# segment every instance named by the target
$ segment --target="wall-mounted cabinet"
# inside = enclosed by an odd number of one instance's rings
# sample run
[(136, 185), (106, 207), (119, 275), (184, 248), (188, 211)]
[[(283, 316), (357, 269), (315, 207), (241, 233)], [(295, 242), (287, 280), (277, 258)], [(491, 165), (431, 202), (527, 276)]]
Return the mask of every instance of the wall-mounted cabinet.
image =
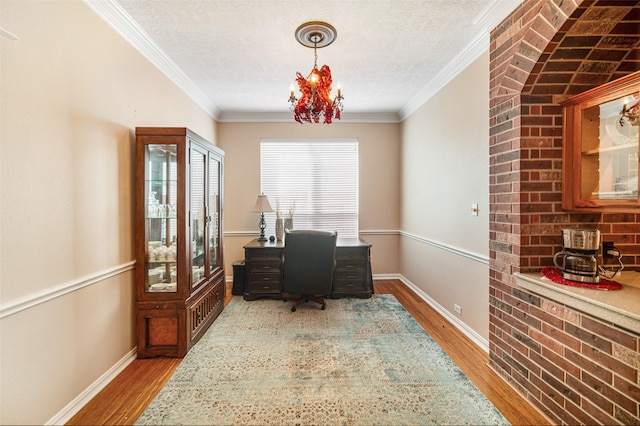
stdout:
[[(638, 173), (639, 129), (637, 115), (640, 87), (640, 71), (580, 94), (563, 102), (563, 209), (571, 211), (626, 211), (640, 208), (640, 202), (638, 192)], [(630, 111), (629, 116), (623, 116), (622, 111)]]
[(223, 309), (225, 289), (222, 244), (222, 200), (224, 152), (186, 128), (136, 128), (136, 248), (137, 252), (136, 275), (137, 347), (139, 357), (164, 356), (182, 357), (201, 336)]

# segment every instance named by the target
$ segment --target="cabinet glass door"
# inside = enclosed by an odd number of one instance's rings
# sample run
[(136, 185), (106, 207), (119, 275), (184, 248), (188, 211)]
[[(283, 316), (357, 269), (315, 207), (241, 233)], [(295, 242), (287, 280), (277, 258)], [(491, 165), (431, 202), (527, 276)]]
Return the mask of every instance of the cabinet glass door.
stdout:
[(196, 287), (205, 277), (204, 271), (205, 261), (205, 244), (207, 219), (206, 204), (206, 179), (205, 168), (207, 153), (200, 150), (194, 145), (191, 149), (190, 174), (190, 212), (191, 222), (190, 226), (191, 234), (191, 279), (192, 287)]
[(583, 109), (581, 120), (582, 163), (581, 184), (581, 198), (586, 199), (597, 199), (601, 200), (616, 199), (638, 199), (638, 157), (639, 139), (638, 122), (630, 120), (622, 115), (621, 111), (633, 108), (637, 110), (638, 92)]
[(221, 170), (220, 163), (215, 157), (211, 157), (209, 164), (208, 215), (208, 229), (209, 255), (209, 274), (213, 273), (218, 267), (222, 267), (222, 259), (220, 243), (220, 177)]
[(596, 212), (625, 212), (640, 209), (640, 199), (638, 191), (639, 176), (638, 172), (640, 143), (639, 121), (640, 71), (614, 80), (571, 97), (560, 102), (563, 108), (562, 185), (562, 208), (567, 211)]
[(177, 145), (167, 144), (165, 145), (146, 145), (145, 156), (146, 167), (145, 186), (146, 212), (145, 221), (145, 233), (147, 249), (146, 276), (146, 292), (177, 292), (177, 251), (176, 247), (177, 239)]

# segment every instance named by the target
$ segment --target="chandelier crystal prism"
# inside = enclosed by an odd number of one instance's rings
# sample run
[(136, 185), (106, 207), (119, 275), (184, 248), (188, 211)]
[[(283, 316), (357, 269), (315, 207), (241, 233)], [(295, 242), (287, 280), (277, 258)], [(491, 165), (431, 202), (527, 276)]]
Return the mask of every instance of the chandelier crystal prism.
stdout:
[(318, 21), (312, 21), (300, 25), (295, 32), (296, 39), (304, 46), (314, 49), (314, 66), (308, 76), (304, 77), (300, 72), (296, 72), (296, 80), (300, 93), (300, 98), (295, 97), (293, 85), (289, 96), (290, 109), (293, 113), (295, 121), (302, 123), (316, 123), (323, 122), (329, 125), (334, 118), (340, 120), (343, 107), (343, 98), (340, 87), (337, 88), (337, 94), (335, 98), (332, 97), (332, 77), (330, 67), (325, 64), (318, 70), (317, 61), (317, 49), (328, 46), (335, 40), (337, 33), (334, 27), (327, 23)]

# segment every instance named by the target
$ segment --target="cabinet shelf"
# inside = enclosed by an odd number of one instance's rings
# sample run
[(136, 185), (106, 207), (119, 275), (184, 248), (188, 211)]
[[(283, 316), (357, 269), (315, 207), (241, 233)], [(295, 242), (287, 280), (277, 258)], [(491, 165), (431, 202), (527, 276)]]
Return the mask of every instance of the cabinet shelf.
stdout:
[(623, 151), (628, 150), (626, 151), (637, 150), (639, 145), (636, 143), (628, 143), (628, 144), (609, 146), (611, 147), (598, 148), (586, 151), (581, 154), (589, 156), (597, 155), (602, 153), (606, 153)]
[(171, 184), (171, 183), (175, 184), (179, 181), (175, 179), (146, 179), (145, 182), (150, 183), (157, 183), (162, 185)]

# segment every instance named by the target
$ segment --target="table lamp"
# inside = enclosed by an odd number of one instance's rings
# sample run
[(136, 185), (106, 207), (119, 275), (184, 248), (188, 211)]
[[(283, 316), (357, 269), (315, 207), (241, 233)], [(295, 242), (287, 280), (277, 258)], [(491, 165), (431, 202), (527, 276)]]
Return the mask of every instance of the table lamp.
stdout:
[(262, 194), (259, 195), (255, 204), (252, 211), (261, 213), (259, 224), (260, 230), (261, 231), (260, 236), (257, 240), (262, 242), (267, 241), (265, 234), (266, 222), (264, 216), (264, 212), (272, 212), (273, 210), (270, 204), (266, 195)]

